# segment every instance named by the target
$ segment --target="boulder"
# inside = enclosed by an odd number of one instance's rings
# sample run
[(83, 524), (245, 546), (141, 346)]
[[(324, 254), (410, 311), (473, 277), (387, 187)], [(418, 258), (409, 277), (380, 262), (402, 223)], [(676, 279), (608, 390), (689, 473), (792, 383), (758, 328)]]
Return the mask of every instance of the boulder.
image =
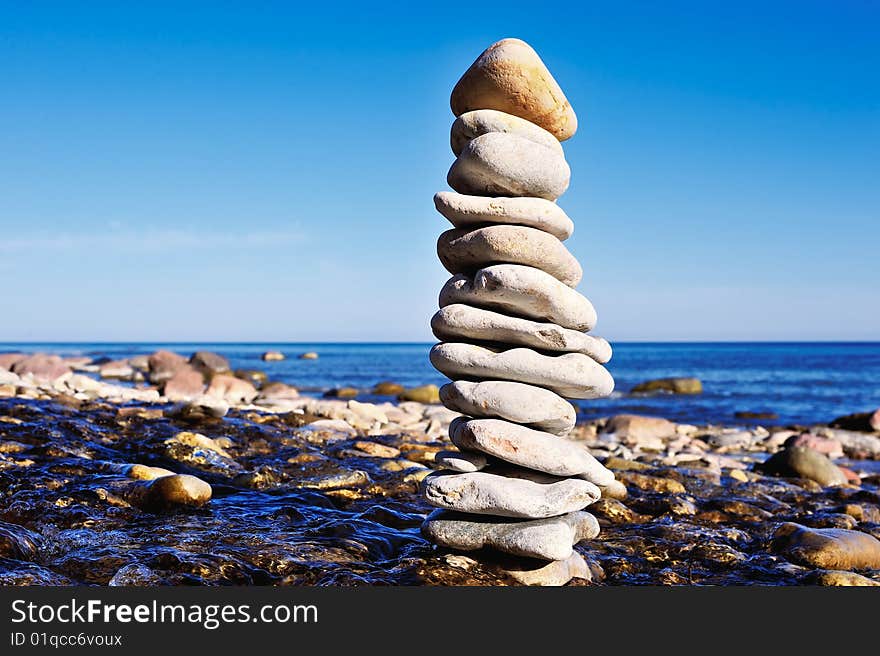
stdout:
[(191, 356), (189, 362), (193, 367), (200, 371), (207, 377), (219, 374), (230, 372), (230, 366), (228, 360), (224, 357), (218, 354), (207, 351), (198, 351)]

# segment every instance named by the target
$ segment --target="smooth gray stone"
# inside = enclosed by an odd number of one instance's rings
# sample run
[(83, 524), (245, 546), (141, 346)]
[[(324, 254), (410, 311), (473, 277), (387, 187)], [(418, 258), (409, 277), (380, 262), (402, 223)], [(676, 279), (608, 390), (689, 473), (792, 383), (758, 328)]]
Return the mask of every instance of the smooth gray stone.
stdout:
[(600, 363), (609, 362), (611, 355), (611, 346), (605, 339), (569, 329), (550, 323), (542, 323), (527, 319), (505, 315), (494, 311), (458, 303), (442, 307), (430, 320), (433, 334), (442, 341), (485, 341), (524, 346), (546, 351), (583, 353)]
[(563, 560), (555, 560), (545, 564), (536, 566), (531, 563), (522, 563), (515, 567), (508, 566), (501, 568), (506, 574), (521, 584), (531, 586), (552, 586), (557, 587), (565, 585), (574, 578), (592, 581), (592, 573), (585, 559), (578, 552), (573, 552), (569, 557)]
[(479, 471), (486, 467), (487, 463), (487, 459), (482, 453), (470, 451), (440, 451), (435, 454), (434, 461), (437, 465), (449, 470), (466, 473)]
[(452, 165), (447, 175), (447, 182), (451, 188), (460, 193), (472, 195), (495, 196), (538, 197), (554, 201), (568, 189), (571, 172), (565, 158), (559, 152), (520, 136), (498, 132), (490, 132), (477, 137), (468, 142)]
[(466, 112), (457, 117), (451, 128), (450, 135), (450, 144), (453, 152), (457, 157), (471, 140), (491, 132), (511, 134), (524, 138), (549, 148), (560, 156), (564, 157), (562, 146), (553, 134), (526, 119), (500, 111), (491, 109), (479, 109)]
[(457, 342), (448, 342), (435, 345), (431, 350), (430, 359), (434, 367), (453, 380), (464, 378), (477, 379), (507, 380), (526, 383), (544, 387), (565, 398), (589, 399), (606, 397), (614, 390), (614, 380), (606, 369), (588, 356), (578, 353), (570, 353), (559, 355), (545, 355), (526, 348), (515, 348), (502, 351), (497, 351), (477, 345)]
[(614, 474), (595, 459), (580, 442), (573, 441), (498, 419), (479, 419), (457, 418), (450, 423), (449, 432), (452, 442), (460, 449), (485, 453), (515, 465), (557, 476), (575, 476), (585, 479), (598, 486), (607, 486), (614, 481)]
[(498, 418), (525, 425), (557, 435), (567, 435), (576, 424), (576, 411), (572, 404), (550, 390), (521, 383), (506, 381), (486, 381), (480, 382), (456, 381), (440, 387), (440, 400), (448, 408), (468, 416)]
[(538, 268), (513, 264), (501, 264), (481, 268), (472, 277), (460, 274), (449, 279), (440, 292), (439, 303), (440, 307), (458, 303), (498, 310), (506, 313), (554, 323), (565, 328), (584, 331), (591, 330), (597, 321), (596, 312), (589, 300), (575, 290)]
[(423, 487), (425, 499), (434, 506), (468, 513), (534, 519), (556, 516), (582, 509), (599, 499), (600, 491), (597, 486), (585, 480), (576, 478), (564, 479), (536, 476), (529, 472), (521, 472), (519, 477), (511, 477), (507, 471), (498, 474), (482, 471), (471, 473), (433, 473), (424, 479)]
[(595, 538), (599, 533), (599, 526), (595, 517), (589, 513), (580, 511), (550, 518), (528, 521), (520, 521), (496, 517), (477, 516), (445, 510), (437, 510), (430, 514), (422, 525), (422, 534), (440, 546), (461, 551), (472, 551), (487, 548), (518, 556), (548, 560), (563, 560), (572, 555), (572, 546), (582, 540)]
[(489, 197), (468, 195), (447, 191), (435, 193), (434, 200), (436, 209), (457, 228), (470, 228), (489, 223), (523, 225), (544, 231), (564, 241), (573, 233), (574, 223), (556, 203), (545, 199), (529, 197)]
[(581, 280), (583, 273), (581, 266), (561, 241), (546, 232), (525, 226), (509, 225), (492, 225), (473, 229), (452, 229), (442, 233), (437, 240), (437, 252), (443, 266), (452, 274), (473, 272), (487, 266), (502, 263), (526, 265), (543, 271), (553, 276), (569, 287), (575, 287)]

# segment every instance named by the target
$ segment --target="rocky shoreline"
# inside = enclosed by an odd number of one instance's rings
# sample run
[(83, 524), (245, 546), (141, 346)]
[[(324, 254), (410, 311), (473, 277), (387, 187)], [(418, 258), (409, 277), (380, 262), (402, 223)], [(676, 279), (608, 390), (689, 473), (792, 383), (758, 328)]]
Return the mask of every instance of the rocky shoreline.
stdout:
[[(395, 399), (406, 391), (386, 381), (387, 403), (365, 403), (353, 398), (309, 398), (287, 385), (269, 382), (263, 372), (230, 372), (222, 357), (202, 352), (189, 358), (161, 352), (120, 362), (0, 353), (0, 584), (322, 584), (549, 584), (571, 579), (571, 584), (765, 584), (880, 585), (880, 437), (871, 414), (842, 418), (830, 425), (775, 427), (691, 426), (656, 418), (621, 415), (578, 423), (567, 439), (580, 442), (623, 483), (588, 508), (598, 521), (551, 527), (563, 539), (580, 538), (575, 549), (587, 566), (574, 571), (511, 571), (511, 564), (485, 547), (506, 539), (503, 525), (488, 532), (474, 529), (473, 551), (455, 552), (433, 546), (418, 530), (431, 509), (419, 494), (420, 481), (458, 456), (448, 431), (458, 414), (434, 403)], [(435, 387), (412, 393), (414, 398), (437, 402)]]

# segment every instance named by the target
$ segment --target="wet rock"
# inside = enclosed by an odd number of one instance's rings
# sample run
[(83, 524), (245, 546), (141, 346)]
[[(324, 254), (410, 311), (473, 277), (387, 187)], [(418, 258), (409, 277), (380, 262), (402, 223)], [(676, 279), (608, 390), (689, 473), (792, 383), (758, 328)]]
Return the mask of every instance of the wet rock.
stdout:
[(581, 509), (596, 501), (600, 495), (599, 489), (593, 484), (581, 479), (562, 479), (529, 475), (529, 479), (508, 477), (494, 473), (481, 471), (472, 473), (433, 473), (425, 479), (423, 493), (428, 502), (437, 507), (469, 513), (535, 519), (560, 515)]
[(377, 395), (390, 396), (396, 396), (403, 393), (405, 390), (404, 386), (391, 381), (383, 381), (376, 384), (373, 389), (373, 393)]
[(187, 365), (187, 359), (179, 354), (164, 350), (160, 350), (148, 356), (149, 375), (151, 382), (156, 383), (167, 381), (172, 378), (177, 371)]
[(558, 560), (547, 563), (540, 561), (521, 562), (515, 565), (507, 564), (502, 568), (505, 573), (519, 583), (530, 586), (563, 586), (573, 579), (592, 580), (592, 572), (584, 557), (575, 551), (566, 560)]
[(471, 230), (463, 229), (452, 229), (441, 234), (437, 243), (437, 253), (444, 267), (452, 274), (467, 274), (495, 264), (502, 263), (533, 267), (548, 273), (567, 286), (574, 287), (580, 282), (583, 272), (579, 263), (559, 240), (545, 232), (524, 226), (502, 225), (492, 225)]
[(356, 488), (369, 485), (372, 481), (368, 473), (361, 470), (353, 470), (300, 482), (300, 487), (319, 490), (344, 489)]
[(646, 393), (662, 391), (670, 392), (676, 394), (698, 394), (702, 393), (702, 384), (700, 380), (695, 378), (662, 378), (643, 382), (638, 384), (632, 388), (631, 393)]
[(439, 389), (436, 385), (431, 384), (407, 389), (398, 395), (398, 399), (402, 401), (412, 401), (425, 404), (440, 404), (440, 398)]
[(261, 357), (262, 360), (267, 362), (282, 361), (286, 359), (286, 356), (280, 351), (271, 350), (263, 353)]
[(563, 560), (571, 555), (573, 545), (582, 540), (595, 538), (599, 532), (598, 522), (591, 514), (584, 512), (573, 512), (565, 515), (525, 522), (508, 520), (501, 517), (482, 517), (442, 510), (431, 513), (422, 525), (422, 531), (425, 536), (443, 547), (464, 551), (472, 551), (488, 547), (508, 554), (550, 560)]
[(556, 203), (545, 199), (529, 197), (494, 197), (474, 196), (445, 191), (434, 195), (435, 208), (457, 228), (471, 228), (479, 225), (492, 224), (505, 224), (522, 225), (545, 231), (563, 241), (573, 234), (574, 223)]
[(814, 481), (824, 486), (842, 485), (847, 483), (846, 476), (827, 456), (807, 447), (795, 446), (783, 450), (773, 455), (756, 468), (768, 474), (799, 477)]
[(852, 572), (837, 570), (821, 570), (810, 574), (804, 579), (808, 583), (822, 586), (841, 587), (867, 587), (880, 586), (880, 582), (859, 574)]
[[(205, 387), (202, 373), (185, 363), (176, 368), (174, 372), (166, 379), (162, 391), (163, 395), (173, 401), (186, 401), (201, 395), (205, 392)], [(151, 380), (153, 380), (152, 373)]]
[(258, 395), (258, 392), (252, 384), (244, 380), (225, 374), (215, 374), (211, 380), (207, 390), (206, 395), (215, 397), (233, 405), (239, 405), (248, 404), (254, 401)]
[(857, 531), (836, 528), (812, 529), (790, 522), (781, 525), (774, 534), (771, 548), (774, 552), (782, 554), (794, 562), (802, 565), (831, 570), (880, 569), (880, 540), (870, 535)]
[(228, 360), (224, 357), (218, 354), (207, 351), (198, 351), (191, 356), (189, 360), (190, 365), (201, 372), (208, 378), (216, 374), (226, 373), (230, 372), (230, 366)]
[(829, 425), (834, 428), (856, 431), (873, 432), (880, 432), (880, 409), (869, 412), (856, 413), (836, 418)]
[(194, 476), (174, 474), (169, 476), (163, 476), (149, 481), (133, 484), (126, 494), (127, 500), (134, 505), (147, 509), (159, 509), (171, 506), (202, 506), (211, 499), (212, 491), (210, 484)]
[(111, 587), (132, 587), (136, 586), (140, 587), (155, 586), (161, 584), (162, 580), (155, 572), (145, 565), (137, 563), (133, 563), (124, 566), (119, 569), (110, 580), (107, 585)]
[(43, 540), (41, 536), (19, 525), (0, 521), (0, 558), (29, 561), (34, 560), (43, 545)]
[(685, 493), (686, 489), (679, 481), (669, 478), (646, 475), (630, 471), (618, 473), (618, 477), (621, 482), (647, 492), (655, 492), (671, 494)]
[(400, 454), (400, 449), (375, 442), (364, 440), (359, 440), (352, 443), (352, 447), (372, 457), (385, 458), (397, 458)]
[(450, 103), (453, 113), (457, 116), (469, 111), (480, 109), (493, 109), (524, 118), (548, 131), (561, 141), (570, 138), (577, 130), (577, 118), (561, 89), (535, 51), (526, 43), (518, 39), (506, 38), (493, 44), (479, 56), (456, 84), (452, 93)]
[(590, 512), (597, 516), (599, 519), (603, 519), (613, 524), (630, 524), (634, 522), (637, 516), (632, 510), (619, 500), (607, 498), (601, 498), (590, 506)]
[(55, 355), (35, 354), (15, 362), (11, 367), (11, 371), (21, 377), (31, 377), (38, 382), (50, 383), (58, 380), (65, 376), (72, 374), (72, 370), (59, 356)]

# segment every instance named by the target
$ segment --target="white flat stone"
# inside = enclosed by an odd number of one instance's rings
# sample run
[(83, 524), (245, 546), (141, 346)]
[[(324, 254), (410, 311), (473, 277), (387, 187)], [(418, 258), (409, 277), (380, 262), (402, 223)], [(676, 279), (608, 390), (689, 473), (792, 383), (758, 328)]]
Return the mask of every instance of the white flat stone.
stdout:
[(559, 355), (546, 355), (524, 348), (515, 348), (502, 351), (497, 351), (476, 345), (456, 342), (435, 344), (430, 353), (430, 358), (434, 367), (450, 378), (506, 380), (531, 384), (549, 389), (565, 398), (587, 399), (602, 398), (610, 395), (614, 387), (613, 379), (607, 370), (590, 357), (579, 353), (570, 353)]
[(556, 516), (583, 509), (600, 498), (600, 490), (593, 484), (580, 478), (558, 479), (544, 479), (534, 476), (528, 478), (515, 478), (510, 476), (481, 471), (472, 473), (432, 473), (423, 480), (423, 489), (426, 500), (437, 507), (475, 514), (534, 519)]
[(590, 513), (579, 511), (556, 517), (529, 521), (519, 521), (497, 517), (476, 516), (445, 510), (437, 510), (430, 514), (422, 525), (423, 534), (440, 546), (461, 551), (472, 551), (487, 548), (518, 556), (548, 560), (563, 560), (572, 555), (572, 546), (582, 540), (595, 538), (599, 533), (598, 521)]
[(522, 318), (505, 315), (494, 311), (463, 304), (451, 304), (442, 308), (432, 317), (431, 324), (434, 335), (442, 341), (468, 341), (473, 340), (525, 346), (546, 351), (571, 352), (582, 353), (603, 364), (609, 361), (611, 356), (611, 346), (605, 339), (569, 329), (550, 323), (544, 323)]
[(545, 146), (520, 136), (498, 132), (490, 132), (477, 137), (468, 142), (452, 165), (447, 175), (447, 184), (458, 193), (487, 196), (527, 196), (555, 200), (567, 190), (571, 176), (569, 165), (560, 153)]
[(484, 134), (496, 132), (512, 134), (529, 140), (549, 148), (560, 156), (564, 156), (562, 146), (553, 134), (533, 123), (517, 116), (493, 109), (478, 109), (461, 114), (454, 122), (451, 129), (450, 144), (453, 152), (457, 157), (471, 140)]
[(585, 559), (578, 552), (573, 552), (569, 557), (563, 560), (555, 560), (545, 564), (536, 566), (531, 562), (527, 564), (523, 563), (514, 568), (510, 566), (502, 568), (506, 574), (521, 584), (531, 586), (563, 586), (575, 578), (592, 581), (592, 573)]
[(486, 467), (487, 463), (487, 459), (482, 453), (470, 451), (440, 451), (435, 454), (434, 463), (445, 469), (453, 471), (466, 473), (479, 471)]
[(519, 424), (525, 424), (537, 429), (558, 435), (567, 435), (576, 424), (576, 411), (573, 405), (550, 390), (522, 383), (506, 381), (494, 381), (472, 382), (461, 380), (443, 386), (440, 390), (441, 401), (447, 408), (472, 417), (500, 418)]
[(592, 329), (597, 320), (596, 312), (589, 300), (575, 290), (538, 268), (514, 264), (498, 264), (479, 269), (472, 278), (467, 275), (456, 275), (449, 279), (440, 292), (439, 301), (440, 307), (458, 303), (498, 310), (507, 313), (534, 319), (549, 321), (562, 327), (576, 330), (585, 331)]
[(583, 272), (579, 263), (560, 241), (546, 232), (525, 226), (503, 225), (493, 225), (471, 230), (463, 229), (452, 229), (441, 234), (437, 243), (437, 253), (444, 267), (451, 273), (469, 273), (487, 266), (501, 263), (527, 265), (544, 271), (570, 287), (576, 286), (581, 280)]
[(574, 223), (556, 203), (542, 198), (522, 197), (489, 197), (468, 195), (447, 191), (435, 193), (434, 200), (436, 209), (455, 226), (461, 228), (470, 228), (488, 223), (522, 225), (545, 231), (561, 240), (567, 239), (574, 232)]
[(577, 476), (598, 486), (607, 486), (614, 481), (614, 474), (595, 459), (581, 442), (576, 442), (548, 433), (498, 419), (473, 419), (459, 418), (450, 423), (449, 432), (452, 442), (460, 449), (485, 453), (515, 465), (557, 476)]

